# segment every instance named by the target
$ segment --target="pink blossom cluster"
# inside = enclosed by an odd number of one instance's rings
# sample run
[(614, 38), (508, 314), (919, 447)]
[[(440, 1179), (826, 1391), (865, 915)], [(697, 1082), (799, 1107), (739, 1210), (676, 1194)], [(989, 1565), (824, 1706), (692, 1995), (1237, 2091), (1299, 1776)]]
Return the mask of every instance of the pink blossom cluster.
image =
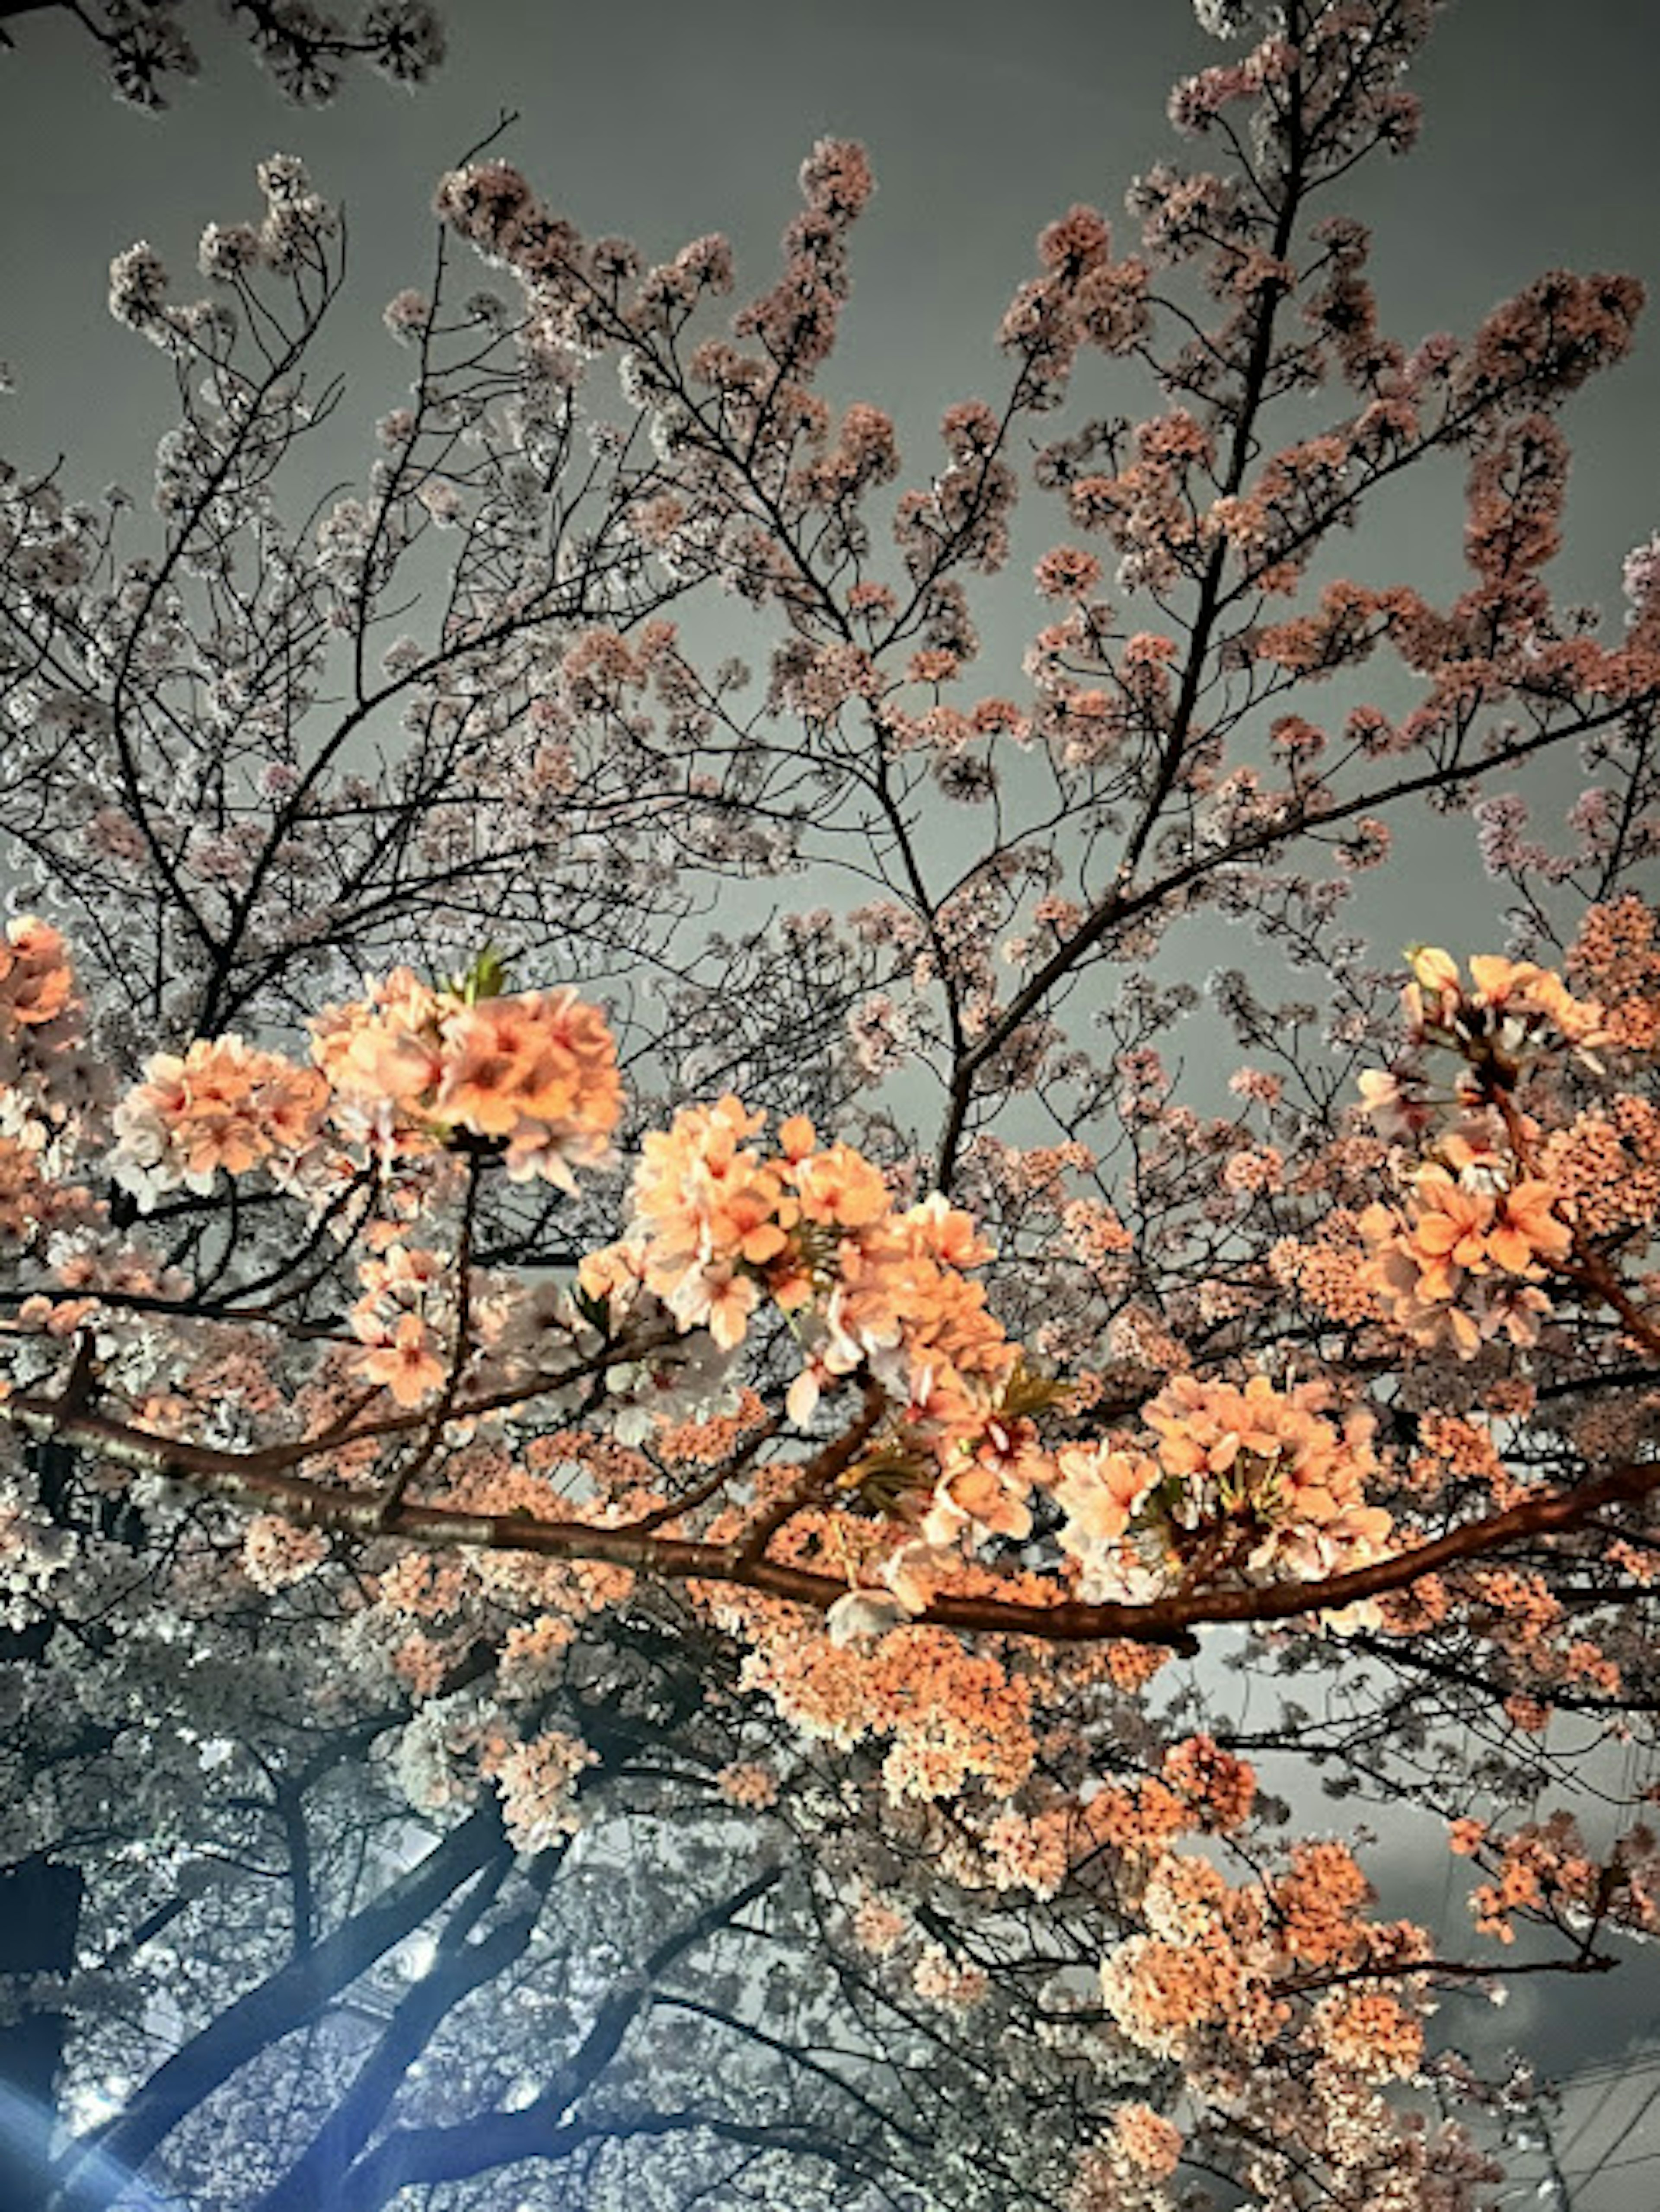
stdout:
[(1303, 1382), (1282, 1392), (1264, 1375), (1251, 1376), (1243, 1386), (1185, 1375), (1176, 1376), (1144, 1407), (1140, 1418), (1154, 1443), (1065, 1446), (1056, 1454), (1054, 1496), (1067, 1518), (1059, 1540), (1081, 1563), (1086, 1595), (1146, 1596), (1195, 1580), (1316, 1578), (1365, 1564), (1380, 1554), (1391, 1531), (1390, 1514), (1365, 1502), (1366, 1487), (1381, 1472), (1372, 1449), (1373, 1418), (1352, 1407), (1337, 1424), (1327, 1418), (1331, 1393), (1323, 1382)]
[[(1359, 1085), (1366, 1108), (1385, 1133), (1421, 1150), (1395, 1163), (1399, 1199), (1373, 1201), (1357, 1218), (1366, 1250), (1365, 1280), (1395, 1324), (1426, 1347), (1444, 1343), (1466, 1359), (1502, 1331), (1520, 1345), (1534, 1343), (1552, 1303), (1543, 1284), (1570, 1259), (1575, 1238), (1560, 1183), (1541, 1170), (1537, 1125), (1520, 1111), (1516, 1093), (1530, 1070), (1554, 1056), (1572, 1054), (1596, 1072), (1595, 1049), (1609, 1040), (1602, 1005), (1577, 998), (1554, 971), (1498, 957), (1474, 956), (1467, 984), (1456, 962), (1438, 948), (1418, 948), (1403, 996), (1410, 1053), (1389, 1070), (1364, 1073)], [(1415, 1055), (1427, 1048), (1449, 1052), (1461, 1062), (1453, 1092), (1436, 1097)], [(1459, 1115), (1436, 1133), (1448, 1107)]]
[(155, 1054), (145, 1064), (143, 1078), (115, 1107), (112, 1173), (147, 1208), (169, 1189), (183, 1187), (201, 1194), (210, 1191), (220, 1170), (235, 1176), (264, 1164), (289, 1165), (314, 1143), (320, 1128), (329, 1087), (323, 1075), (232, 1035), (192, 1041), (182, 1054)]
[(1043, 229), (1037, 241), (1041, 273), (1022, 284), (1005, 313), (999, 332), (1000, 343), (1020, 358), (1029, 406), (1049, 407), (1059, 403), (1081, 343), (1115, 355), (1132, 352), (1151, 329), (1147, 263), (1134, 257), (1114, 259), (1110, 227), (1098, 210), (1079, 204)]
[(76, 994), (73, 972), (61, 933), (37, 917), (21, 916), (9, 921), (0, 941), (0, 1094), (10, 1119), (13, 1137), (32, 1150), (40, 1151), (52, 1133), (93, 1100), (98, 1086), (82, 1051), (83, 1006)]
[[(1556, 1192), (1547, 1181), (1521, 1177), (1493, 1187), (1489, 1159), (1475, 1156), (1456, 1170), (1432, 1160), (1412, 1169), (1401, 1202), (1375, 1201), (1360, 1214), (1358, 1225), (1370, 1253), (1367, 1279), (1395, 1323), (1423, 1346), (1448, 1345), (1466, 1359), (1501, 1330), (1519, 1344), (1533, 1344), (1552, 1303), (1540, 1285), (1551, 1266), (1567, 1258), (1573, 1233), (1555, 1211)], [(1442, 1141), (1446, 1154), (1456, 1140)]]
[(504, 995), (471, 988), (435, 988), (401, 968), (382, 979), (368, 978), (363, 999), (328, 1006), (312, 1020), (313, 1065), (307, 1067), (234, 1035), (194, 1040), (182, 1054), (156, 1054), (114, 1111), (113, 1173), (147, 1206), (172, 1188), (207, 1192), (219, 1170), (237, 1176), (265, 1164), (296, 1188), (328, 1174), (319, 1150), (325, 1132), (367, 1148), (380, 1164), (459, 1144), (503, 1154), (510, 1179), (540, 1178), (570, 1190), (573, 1168), (603, 1164), (622, 1106), (614, 1041), (602, 1015), (569, 988)]
[(722, 1349), (736, 1349), (764, 1302), (791, 1316), (809, 1356), (788, 1393), (791, 1419), (809, 1421), (823, 1387), (866, 1365), (917, 1420), (940, 1430), (964, 1419), (976, 1392), (1009, 1372), (1015, 1353), (986, 1308), (984, 1290), (963, 1274), (991, 1255), (967, 1217), (938, 1197), (899, 1212), (880, 1172), (851, 1146), (820, 1146), (811, 1121), (797, 1116), (779, 1127), (775, 1154), (754, 1146), (766, 1120), (729, 1095), (710, 1107), (682, 1109), (668, 1131), (648, 1133), (631, 1190), (631, 1222), (624, 1240), (581, 1263), (587, 1294), (626, 1303), (639, 1286), (662, 1302), (683, 1329), (707, 1328)]
[(575, 1188), (571, 1169), (605, 1164), (623, 1103), (614, 1039), (601, 1013), (569, 988), (509, 994), (432, 988), (402, 968), (380, 982), (370, 979), (364, 999), (326, 1008), (313, 1020), (313, 1056), (328, 1080), (334, 1111), (344, 1109), (396, 1148), (453, 1143), (458, 1133), (505, 1155), (506, 1172), (515, 1182), (538, 1177), (567, 1190)]

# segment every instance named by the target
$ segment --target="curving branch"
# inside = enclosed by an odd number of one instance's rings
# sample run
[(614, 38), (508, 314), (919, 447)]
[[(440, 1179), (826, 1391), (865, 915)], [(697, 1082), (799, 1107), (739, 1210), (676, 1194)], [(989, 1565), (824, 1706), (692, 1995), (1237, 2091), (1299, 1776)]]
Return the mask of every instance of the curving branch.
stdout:
[[(543, 1558), (601, 1562), (668, 1582), (722, 1583), (824, 1611), (848, 1595), (847, 1580), (751, 1554), (745, 1540), (725, 1544), (519, 1513), (489, 1514), (400, 1500), (387, 1512), (380, 1498), (271, 1468), (265, 1456), (176, 1443), (105, 1416), (61, 1413), (52, 1400), (21, 1395), (0, 1402), (0, 1416), (32, 1433), (60, 1437), (234, 1503), (263, 1504), (296, 1522), (351, 1535), (399, 1538), (427, 1547), (523, 1553)], [(1300, 1620), (1398, 1591), (1450, 1565), (1493, 1554), (1525, 1538), (1562, 1534), (1587, 1525), (1604, 1508), (1660, 1493), (1660, 1461), (1631, 1462), (1594, 1480), (1532, 1498), (1362, 1567), (1321, 1578), (1237, 1589), (1193, 1589), (1146, 1602), (1065, 1601), (1048, 1606), (990, 1597), (939, 1595), (915, 1618), (916, 1624), (1059, 1642), (1117, 1640), (1171, 1645), (1191, 1655), (1199, 1627)], [(812, 1462), (819, 1487), (826, 1468), (851, 1464), (866, 1434), (856, 1425)]]

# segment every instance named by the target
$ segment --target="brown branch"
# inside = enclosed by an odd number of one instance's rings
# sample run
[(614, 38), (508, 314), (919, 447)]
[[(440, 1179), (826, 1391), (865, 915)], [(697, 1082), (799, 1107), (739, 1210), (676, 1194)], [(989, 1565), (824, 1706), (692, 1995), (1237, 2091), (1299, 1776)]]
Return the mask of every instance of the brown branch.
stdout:
[(1572, 1956), (1514, 1962), (1462, 1961), (1435, 1959), (1371, 1964), (1274, 1984), (1275, 1994), (1307, 1996), (1341, 1985), (1424, 1978), (1441, 1981), (1482, 1982), (1542, 1975), (1598, 1975), (1616, 1971), (1620, 1962), (1614, 1955), (1583, 1947)]
[(1581, 1255), (1576, 1262), (1559, 1263), (1550, 1272), (1571, 1282), (1589, 1296), (1601, 1300), (1616, 1313), (1629, 1339), (1647, 1352), (1660, 1352), (1660, 1322), (1637, 1304), (1603, 1254), (1587, 1249), (1582, 1233), (1575, 1231), (1575, 1250)]
[(748, 1467), (762, 1447), (776, 1435), (783, 1425), (781, 1416), (769, 1416), (736, 1450), (727, 1457), (702, 1481), (630, 1525), (635, 1534), (648, 1534), (681, 1517), (714, 1496)]
[[(161, 1471), (182, 1480), (200, 1480), (234, 1468), (247, 1474), (271, 1475), (366, 1442), (395, 1438), (425, 1430), (433, 1418), (430, 1410), (418, 1409), (353, 1427), (350, 1410), (319, 1435), (241, 1455), (227, 1454), (131, 1427), (112, 1419), (76, 1415), (78, 1440), (93, 1444), (107, 1458)], [(450, 1418), (459, 1423), (519, 1407), (591, 1375), (635, 1361), (678, 1341), (679, 1333), (671, 1325), (620, 1340), (557, 1371), (454, 1405)], [(58, 1433), (62, 1424), (53, 1416), (57, 1401), (32, 1395), (0, 1399), (0, 1417), (40, 1436)], [(377, 1389), (356, 1402), (357, 1409), (380, 1393)]]
[(739, 1540), (728, 1548), (733, 1565), (740, 1570), (764, 1559), (771, 1537), (809, 1503), (824, 1494), (836, 1478), (851, 1468), (879, 1422), (886, 1406), (886, 1395), (879, 1384), (867, 1381), (860, 1413), (846, 1433), (814, 1456), (782, 1494), (758, 1515)]
[(994, 1057), (1096, 945), (1142, 913), (1171, 908), (1179, 894), (1218, 871), (1267, 855), (1311, 831), (1326, 835), (1345, 821), (1532, 757), (1541, 752), (1617, 723), (1632, 710), (1627, 698), (1604, 708), (1579, 710), (1571, 722), (1496, 744), (1480, 763), (1468, 769), (1436, 765), (1330, 805), (1316, 816), (1300, 810), (1242, 833), (1225, 847), (1194, 854), (1136, 890), (1122, 872), (1077, 928), (1031, 976), (964, 1054), (952, 1076), (946, 1127), (935, 1158), (936, 1187), (949, 1192), (979, 1070)]
[[(846, 1580), (708, 1542), (521, 1513), (472, 1512), (429, 1504), (400, 1502), (383, 1522), (379, 1495), (348, 1492), (271, 1467), (267, 1458), (179, 1443), (94, 1414), (61, 1420), (52, 1401), (21, 1396), (0, 1402), (0, 1416), (38, 1434), (59, 1435), (239, 1504), (257, 1504), (299, 1522), (364, 1537), (392, 1536), (425, 1547), (520, 1551), (544, 1558), (605, 1562), (666, 1581), (723, 1583), (823, 1611), (847, 1594)], [(1487, 1554), (1523, 1538), (1571, 1532), (1610, 1504), (1640, 1499), (1660, 1490), (1660, 1461), (1629, 1463), (1596, 1480), (1521, 1503), (1366, 1566), (1316, 1580), (1226, 1590), (1192, 1591), (1143, 1603), (1065, 1601), (1049, 1606), (981, 1596), (939, 1596), (917, 1618), (918, 1623), (976, 1632), (1023, 1636), (1049, 1642), (1114, 1639), (1168, 1644), (1191, 1653), (1197, 1627), (1297, 1620), (1402, 1589), (1455, 1562)], [(851, 1460), (858, 1447), (852, 1430), (836, 1446)]]

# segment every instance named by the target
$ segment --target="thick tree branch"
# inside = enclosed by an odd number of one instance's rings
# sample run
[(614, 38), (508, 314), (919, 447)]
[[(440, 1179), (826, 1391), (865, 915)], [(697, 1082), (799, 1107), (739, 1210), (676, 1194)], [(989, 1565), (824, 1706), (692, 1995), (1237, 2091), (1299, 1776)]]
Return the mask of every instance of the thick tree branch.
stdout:
[(177, 2123), (258, 2052), (304, 2024), (413, 1930), (503, 1847), (500, 1810), (493, 1798), (457, 1826), (404, 1875), (335, 1931), (229, 2006), (161, 2066), (118, 2116), (101, 2129), (72, 2144), (60, 2162), (49, 2212), (101, 2212), (119, 2197), (126, 2176), (139, 2168)]
[(425, 2048), (440, 2024), (465, 1997), (499, 1978), (525, 1953), (534, 1934), (543, 1902), (565, 1853), (563, 1846), (541, 1855), (531, 1873), (532, 1897), (524, 1908), (475, 1942), (467, 1939), (494, 1902), (511, 1856), (505, 1850), (481, 1876), (475, 1889), (457, 1908), (441, 1940), (435, 1966), (404, 1995), (372, 2052), (310, 2145), (276, 2186), (260, 2199), (255, 2212), (330, 2212), (346, 2173), (393, 2100), (411, 2064)]
[(526, 2158), (559, 2159), (593, 2138), (613, 2132), (641, 2132), (640, 2129), (614, 2130), (605, 2123), (570, 2122), (566, 2116), (602, 2076), (636, 2018), (650, 2002), (654, 1984), (676, 1960), (726, 1927), (779, 1880), (779, 1869), (769, 1869), (701, 1913), (657, 1946), (640, 1969), (604, 2001), (580, 2047), (536, 2100), (512, 2112), (497, 2112), (451, 2126), (399, 2129), (386, 2138), (342, 2180), (330, 2212), (377, 2212), (404, 2188), (464, 2179)]
[[(670, 1582), (726, 1583), (824, 1611), (848, 1594), (845, 1579), (745, 1553), (744, 1547), (518, 1513), (490, 1514), (404, 1501), (384, 1516), (378, 1497), (269, 1469), (259, 1456), (184, 1446), (95, 1415), (58, 1421), (52, 1401), (19, 1397), (0, 1403), (0, 1414), (37, 1433), (61, 1435), (242, 1505), (261, 1504), (299, 1523), (361, 1536), (398, 1537), (427, 1547), (519, 1552), (545, 1558), (599, 1561)], [(1195, 1589), (1145, 1602), (1064, 1601), (1050, 1606), (983, 1597), (939, 1595), (917, 1618), (919, 1624), (1057, 1641), (1122, 1640), (1169, 1644), (1191, 1652), (1196, 1628), (1300, 1619), (1389, 1594), (1454, 1563), (1493, 1553), (1523, 1538), (1565, 1534), (1584, 1525), (1606, 1505), (1642, 1499), (1660, 1490), (1660, 1461), (1632, 1462), (1572, 1488), (1535, 1497), (1363, 1567), (1318, 1579), (1235, 1589)], [(852, 1460), (846, 1437), (827, 1454)]]

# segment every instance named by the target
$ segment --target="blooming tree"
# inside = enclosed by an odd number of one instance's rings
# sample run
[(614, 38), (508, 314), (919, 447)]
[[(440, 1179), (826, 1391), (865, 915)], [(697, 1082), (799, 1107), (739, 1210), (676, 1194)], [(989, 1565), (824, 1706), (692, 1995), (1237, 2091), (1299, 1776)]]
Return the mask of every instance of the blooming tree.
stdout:
[[(370, 0), (350, 25), (307, 0), (225, 0), (222, 9), (285, 96), (299, 105), (322, 105), (335, 97), (347, 66), (360, 60), (398, 84), (412, 88), (423, 82), (445, 56), (445, 37), (439, 13), (424, 0)], [(16, 17), (62, 10), (94, 44), (119, 100), (152, 112), (167, 107), (179, 82), (195, 78), (201, 63), (177, 0), (93, 0), (86, 6), (71, 0), (0, 0), (0, 47), (15, 47), (20, 40), (4, 27)]]
[[(111, 307), (173, 367), (180, 417), (158, 449), (155, 526), (14, 468), (0, 545), (16, 910), (0, 959), (7, 1544), (20, 1754), (9, 1856), (94, 1866), (94, 1975), (34, 2004), (89, 2014), (70, 2074), (112, 2070), (106, 2007), (145, 1987), (156, 2063), (58, 2155), (45, 2202), (93, 2212), (141, 2170), (194, 2203), (364, 2206), (555, 2158), (587, 2190), (789, 2189), (791, 2200), (1156, 2209), (1219, 2177), (1268, 2211), (1493, 2203), (1491, 2141), (1525, 2094), (1459, 2058), (1456, 2006), (1522, 1972), (1599, 1973), (1657, 1926), (1660, 1845), (1599, 1758), (1653, 1714), (1660, 936), (1641, 887), (1659, 846), (1660, 549), (1631, 555), (1618, 632), (1550, 596), (1566, 471), (1560, 404), (1628, 349), (1641, 295), (1630, 278), (1550, 272), (1475, 328), (1408, 348), (1379, 329), (1363, 229), (1329, 202), (1359, 161), (1408, 149), (1430, 0), (1201, 7), (1239, 56), (1177, 88), (1171, 116), (1220, 166), (1156, 169), (1132, 191), (1130, 245), (1081, 204), (1050, 224), (1002, 323), (1003, 390), (946, 408), (941, 462), (909, 489), (890, 416), (821, 396), (872, 173), (855, 144), (814, 148), (777, 280), (718, 326), (733, 258), (714, 237), (650, 266), (627, 240), (585, 239), (488, 146), (440, 182), (433, 275), (386, 310), (416, 368), (360, 488), (295, 524), (280, 499), (337, 397), (315, 366), (343, 270), (334, 211), (294, 161), (265, 163), (259, 219), (209, 227), (194, 302), (143, 246), (113, 264)], [(1371, 951), (1353, 920), (1420, 807), (1474, 816), (1505, 950)], [(1471, 1875), (1465, 1925), (1393, 1914), (1354, 1836), (1287, 1820), (1270, 1780), (1296, 1753), (1341, 1796), (1408, 1802)], [(1462, 594), (1335, 574), (1332, 550), (1405, 471), (1456, 460), (1468, 478)], [(1044, 603), (1020, 679), (979, 696), (976, 580), (1012, 570)], [(1183, 941), (1225, 921), (1323, 986), (1277, 1002), (1262, 969), (1180, 981)], [(1576, 750), (1596, 776), (1555, 844), (1533, 826), (1526, 779)], [(1233, 1073), (1186, 1103), (1159, 1042), (1181, 1023)], [(701, 601), (723, 592), (766, 672), (700, 648)], [(276, 1931), (217, 1875), (252, 1856), (289, 1893)], [(1252, 1722), (1236, 1688), (1297, 1674), (1332, 1687)], [(594, 1888), (625, 1834), (648, 1840), (611, 1924)], [(176, 1987), (122, 1971), (166, 1930)], [(124, 1759), (145, 1773), (138, 1822), (108, 1810)], [(391, 1961), (431, 1923), (429, 1969), (401, 1988)], [(1142, 420), (1071, 408), (1140, 386)], [(453, 297), (474, 256), (503, 288)], [(146, 1820), (174, 1856), (133, 1869)], [(775, 915), (781, 878), (819, 902)]]

